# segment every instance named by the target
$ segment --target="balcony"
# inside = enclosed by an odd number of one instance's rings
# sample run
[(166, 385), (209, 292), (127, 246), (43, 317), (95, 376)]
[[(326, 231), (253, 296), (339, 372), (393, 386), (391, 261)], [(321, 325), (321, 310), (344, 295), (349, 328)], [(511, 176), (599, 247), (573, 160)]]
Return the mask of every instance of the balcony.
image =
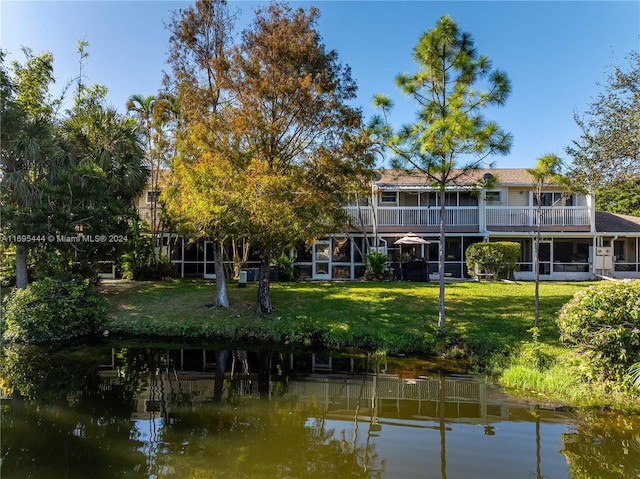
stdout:
[[(396, 226), (400, 227), (423, 226), (439, 226), (440, 207), (378, 207), (376, 210), (378, 226)], [(477, 206), (472, 206), (468, 207), (447, 207), (445, 211), (445, 224), (453, 226), (478, 226), (479, 210)], [(373, 215), (371, 207), (348, 207), (347, 209), (354, 225), (369, 226), (373, 225)]]
[[(486, 207), (486, 223), (487, 227), (502, 227), (506, 226), (519, 227), (528, 227), (536, 225), (537, 207)], [(589, 212), (587, 207), (541, 207), (541, 226), (589, 226)]]
[[(412, 227), (417, 226), (439, 226), (440, 207), (377, 207), (376, 212), (378, 226)], [(526, 227), (536, 226), (536, 207), (485, 207), (486, 227), (512, 227), (516, 230)], [(587, 207), (543, 207), (541, 211), (541, 226), (589, 226), (589, 212)], [(467, 207), (447, 207), (445, 211), (445, 225), (450, 226), (473, 227), (479, 226), (481, 210), (476, 205)], [(354, 226), (373, 226), (373, 213), (371, 206), (352, 207), (346, 207)]]

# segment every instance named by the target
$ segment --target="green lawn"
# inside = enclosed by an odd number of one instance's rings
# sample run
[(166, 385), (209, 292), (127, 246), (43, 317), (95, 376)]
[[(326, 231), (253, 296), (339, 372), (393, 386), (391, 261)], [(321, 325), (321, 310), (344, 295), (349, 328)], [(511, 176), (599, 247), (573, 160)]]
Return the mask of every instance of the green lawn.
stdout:
[[(123, 289), (105, 287), (111, 306), (108, 329), (113, 333), (136, 334), (154, 334), (166, 336), (203, 336), (234, 340), (258, 340), (279, 341), (286, 336), (292, 342), (308, 343), (312, 342), (338, 346), (371, 348), (388, 352), (430, 354), (442, 351), (443, 344), (437, 333), (438, 301), (438, 285), (429, 283), (373, 282), (277, 283), (271, 285), (272, 301), (276, 311), (264, 318), (255, 315), (257, 288), (254, 283), (243, 289), (229, 283), (230, 309), (205, 308), (205, 304), (211, 301), (215, 290), (213, 282), (189, 280), (174, 280), (169, 282), (137, 283)], [(465, 355), (499, 352), (506, 353), (521, 342), (532, 338), (528, 331), (533, 325), (534, 287), (532, 283), (494, 283), (456, 282), (446, 285), (448, 347), (462, 348)], [(541, 283), (541, 341), (557, 344), (558, 336), (554, 321), (558, 310), (577, 291), (593, 283)]]

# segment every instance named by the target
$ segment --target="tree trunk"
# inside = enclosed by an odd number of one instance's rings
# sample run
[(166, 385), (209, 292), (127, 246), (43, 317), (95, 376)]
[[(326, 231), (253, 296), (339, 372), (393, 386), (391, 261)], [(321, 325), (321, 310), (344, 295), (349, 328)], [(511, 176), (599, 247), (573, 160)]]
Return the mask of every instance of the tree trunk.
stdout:
[(258, 291), (258, 300), (257, 313), (263, 315), (271, 313), (273, 309), (272, 307), (270, 295), (270, 260), (263, 258), (260, 265)]
[(16, 288), (21, 289), (25, 289), (28, 285), (27, 256), (27, 248), (24, 244), (18, 243), (16, 245)]
[(258, 353), (258, 388), (260, 399), (270, 399), (270, 377), (272, 353), (267, 351), (262, 351)]
[(247, 240), (242, 240), (241, 251), (238, 250), (238, 245), (236, 239), (232, 239), (233, 267), (233, 277), (237, 278), (242, 268), (246, 266), (248, 259), (249, 248), (249, 244)]
[(229, 303), (227, 293), (223, 261), (223, 246), (222, 242), (214, 241), (214, 266), (216, 277), (216, 292), (215, 307), (229, 308)]
[(445, 246), (446, 242), (445, 227), (446, 208), (445, 205), (445, 191), (440, 191), (440, 211), (439, 226), (440, 230), (439, 243), (439, 259), (438, 263), (439, 285), (439, 311), (438, 322), (439, 332), (441, 336), (446, 336), (445, 303)]
[(540, 271), (540, 260), (539, 256), (540, 242), (540, 238), (541, 234), (540, 229), (540, 224), (541, 218), (540, 207), (538, 207), (537, 220), (537, 228), (534, 247), (534, 257), (535, 279), (535, 290), (534, 295), (535, 299), (534, 320), (534, 327), (538, 329), (539, 323), (539, 293)]
[(220, 402), (222, 398), (222, 394), (224, 385), (224, 376), (226, 368), (227, 361), (230, 354), (230, 350), (217, 350), (216, 353), (216, 365), (215, 374), (214, 389), (213, 402)]
[(440, 445), (441, 475), (442, 479), (446, 479), (446, 416), (445, 412), (446, 394), (446, 378), (441, 371), (439, 375), (439, 417)]
[[(151, 217), (151, 233), (153, 249), (152, 265), (155, 269), (158, 263), (160, 251), (159, 237), (157, 223), (157, 210), (158, 212), (157, 203), (158, 179), (158, 172), (154, 165), (152, 168), (152, 192)], [(149, 137), (149, 146), (151, 141)]]

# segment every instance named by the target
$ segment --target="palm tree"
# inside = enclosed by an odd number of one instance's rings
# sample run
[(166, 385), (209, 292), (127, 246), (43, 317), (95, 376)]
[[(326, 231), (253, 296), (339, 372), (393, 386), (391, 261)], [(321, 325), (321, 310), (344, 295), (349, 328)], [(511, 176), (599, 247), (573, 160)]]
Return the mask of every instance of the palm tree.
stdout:
[[(57, 100), (51, 100), (48, 91), (49, 85), (53, 80), (53, 57), (47, 53), (35, 57), (29, 50), (24, 50), (27, 60), (25, 65), (14, 63), (12, 76), (4, 69), (4, 54), (0, 50), (0, 143), (1, 147), (0, 172), (0, 204), (2, 208), (3, 230), (10, 233), (26, 235), (30, 234), (41, 235), (46, 232), (41, 229), (47, 226), (47, 216), (44, 212), (52, 202), (52, 185), (58, 180), (65, 167), (66, 156), (53, 133), (54, 125), (53, 113)], [(28, 285), (27, 266), (29, 243), (16, 243), (16, 288), (24, 288)]]
[(637, 388), (640, 389), (640, 362), (636, 362), (638, 363), (635, 363), (629, 368), (628, 373), (633, 385)]
[(535, 304), (534, 327), (537, 328), (539, 324), (539, 293), (540, 263), (539, 252), (541, 232), (542, 214), (542, 197), (544, 188), (551, 183), (562, 183), (562, 178), (560, 172), (562, 165), (562, 161), (558, 156), (551, 154), (547, 154), (537, 159), (536, 168), (526, 170), (533, 179), (534, 193), (534, 198), (536, 202), (536, 229), (534, 251), (535, 285)]
[[(149, 167), (151, 180), (151, 222), (150, 226), (152, 238), (152, 243), (155, 249), (158, 245), (158, 241), (159, 231), (157, 219), (159, 182), (160, 158), (156, 151), (153, 130), (154, 132), (154, 123), (155, 111), (158, 101), (157, 97), (151, 95), (147, 96), (137, 94), (131, 96), (128, 101), (126, 106), (128, 111), (135, 113), (144, 131), (146, 146), (146, 156)], [(155, 253), (152, 261), (158, 260)]]
[[(132, 202), (143, 190), (147, 182), (149, 171), (143, 161), (144, 153), (139, 136), (138, 125), (134, 119), (125, 117), (112, 108), (105, 108), (101, 103), (94, 108), (76, 110), (63, 126), (64, 138), (74, 155), (74, 177), (70, 184), (70, 208), (74, 215), (74, 226), (92, 234), (125, 234), (131, 220), (137, 215)], [(124, 244), (90, 244), (85, 246), (82, 256), (87, 266), (91, 267), (97, 264), (95, 260), (113, 252)]]

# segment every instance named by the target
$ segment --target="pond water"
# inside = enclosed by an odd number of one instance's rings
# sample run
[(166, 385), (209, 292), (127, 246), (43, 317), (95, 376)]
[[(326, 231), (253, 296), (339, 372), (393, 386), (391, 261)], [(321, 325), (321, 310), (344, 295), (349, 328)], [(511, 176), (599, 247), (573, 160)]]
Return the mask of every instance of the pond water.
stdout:
[(58, 348), (4, 346), (0, 382), (2, 390), (2, 455), (0, 475), (3, 479), (18, 478), (369, 478), (508, 479), (520, 478), (627, 479), (640, 478), (640, 418), (617, 415), (581, 415), (561, 407), (516, 400), (494, 386), (475, 379), (462, 369), (417, 358), (396, 358), (322, 351), (254, 351), (223, 346), (184, 346), (124, 347), (120, 344)]

